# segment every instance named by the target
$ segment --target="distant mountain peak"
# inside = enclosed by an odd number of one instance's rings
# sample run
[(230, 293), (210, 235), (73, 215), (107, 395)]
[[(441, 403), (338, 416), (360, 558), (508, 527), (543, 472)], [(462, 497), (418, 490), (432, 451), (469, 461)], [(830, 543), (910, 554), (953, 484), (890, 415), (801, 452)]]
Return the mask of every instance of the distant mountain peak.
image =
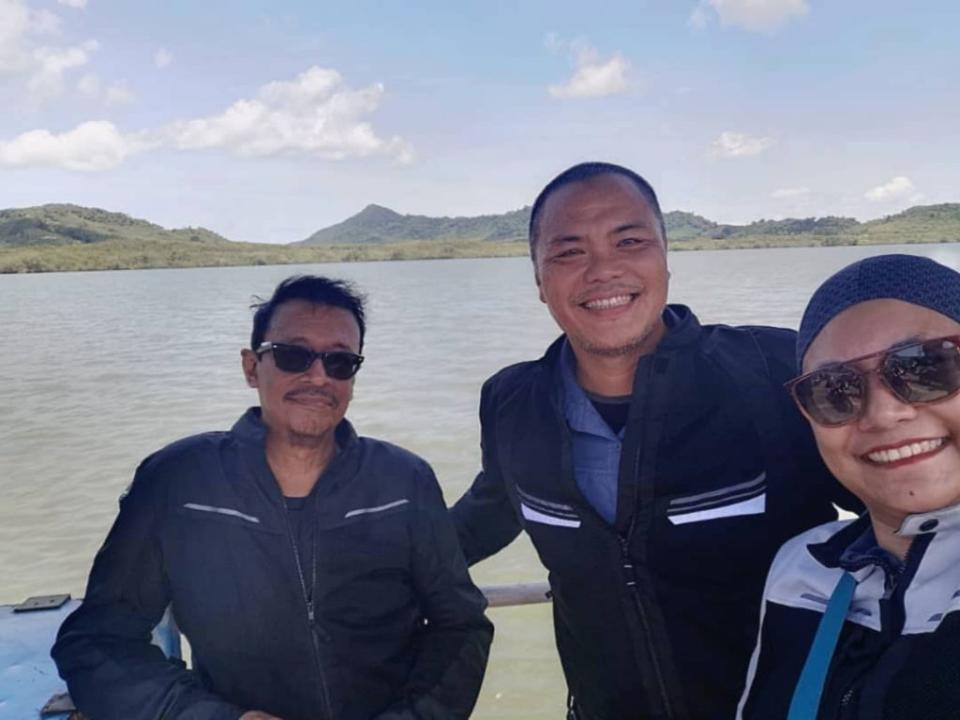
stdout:
[(403, 216), (387, 207), (371, 203), (364, 208), (360, 212), (353, 216), (352, 220), (362, 220), (367, 221), (371, 220), (378, 221), (393, 221)]
[(301, 243), (309, 245), (320, 244), (383, 243), (387, 242), (436, 240), (443, 241), (477, 240), (502, 241), (524, 239), (529, 208), (497, 215), (462, 217), (431, 217), (420, 215), (401, 214), (389, 208), (375, 204), (370, 204), (358, 213), (335, 225), (319, 230)]

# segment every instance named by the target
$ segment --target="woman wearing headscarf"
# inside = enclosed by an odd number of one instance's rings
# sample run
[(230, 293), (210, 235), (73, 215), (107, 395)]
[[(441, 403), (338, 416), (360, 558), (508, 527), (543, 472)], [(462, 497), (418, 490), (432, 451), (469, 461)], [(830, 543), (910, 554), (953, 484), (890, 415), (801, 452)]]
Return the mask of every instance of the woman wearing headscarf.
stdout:
[(812, 426), (822, 458), (839, 481), (863, 501), (868, 511), (858, 519), (827, 523), (786, 542), (773, 563), (765, 586), (760, 633), (737, 716), (743, 720), (946, 720), (960, 717), (960, 516), (960, 274), (929, 259), (906, 255), (883, 255), (856, 262), (829, 278), (814, 294), (804, 314), (796, 343), (802, 375), (788, 383), (796, 402)]

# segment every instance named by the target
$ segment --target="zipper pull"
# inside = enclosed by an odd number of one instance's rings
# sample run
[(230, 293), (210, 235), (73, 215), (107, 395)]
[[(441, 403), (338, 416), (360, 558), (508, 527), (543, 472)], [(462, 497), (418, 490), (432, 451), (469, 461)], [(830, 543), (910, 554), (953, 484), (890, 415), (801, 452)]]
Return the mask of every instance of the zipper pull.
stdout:
[(315, 613), (312, 604), (308, 605), (307, 612), (308, 621), (312, 626), (315, 622)]
[(627, 538), (620, 534), (618, 537), (620, 544), (622, 556), (622, 568), (624, 572), (627, 586), (633, 588), (636, 584), (636, 575), (633, 564), (632, 559), (629, 554), (629, 543)]

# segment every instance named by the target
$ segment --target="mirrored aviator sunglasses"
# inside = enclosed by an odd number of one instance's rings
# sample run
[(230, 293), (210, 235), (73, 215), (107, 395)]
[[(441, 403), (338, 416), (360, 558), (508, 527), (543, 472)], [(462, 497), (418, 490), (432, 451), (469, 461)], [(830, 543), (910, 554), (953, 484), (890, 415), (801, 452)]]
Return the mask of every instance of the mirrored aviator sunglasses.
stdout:
[(356, 374), (363, 362), (364, 358), (357, 354), (347, 351), (328, 351), (316, 352), (309, 348), (295, 344), (262, 342), (256, 351), (257, 358), (268, 352), (272, 352), (274, 363), (279, 370), (289, 373), (303, 373), (309, 370), (314, 361), (320, 360), (327, 375), (331, 378), (339, 380), (348, 380)]
[[(815, 370), (785, 383), (797, 404), (812, 421), (824, 426), (841, 426), (862, 417), (866, 406), (868, 389), (867, 374), (877, 373), (882, 383), (900, 401), (911, 405), (933, 403), (948, 399), (960, 391), (960, 336), (948, 336), (894, 347)], [(863, 370), (854, 365), (873, 358), (880, 358), (875, 367), (869, 370)]]

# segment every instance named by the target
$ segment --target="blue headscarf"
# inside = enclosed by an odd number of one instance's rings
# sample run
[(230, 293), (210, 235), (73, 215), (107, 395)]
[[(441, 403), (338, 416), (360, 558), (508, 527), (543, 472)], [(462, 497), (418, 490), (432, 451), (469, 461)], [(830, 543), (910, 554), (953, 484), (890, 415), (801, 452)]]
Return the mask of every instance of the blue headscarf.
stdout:
[(816, 291), (809, 302), (803, 316), (797, 338), (797, 360), (799, 368), (810, 345), (830, 320), (848, 308), (865, 301), (879, 299), (894, 299), (929, 308), (960, 323), (960, 273), (928, 258), (904, 254), (890, 254), (866, 258), (849, 265), (826, 280)]

